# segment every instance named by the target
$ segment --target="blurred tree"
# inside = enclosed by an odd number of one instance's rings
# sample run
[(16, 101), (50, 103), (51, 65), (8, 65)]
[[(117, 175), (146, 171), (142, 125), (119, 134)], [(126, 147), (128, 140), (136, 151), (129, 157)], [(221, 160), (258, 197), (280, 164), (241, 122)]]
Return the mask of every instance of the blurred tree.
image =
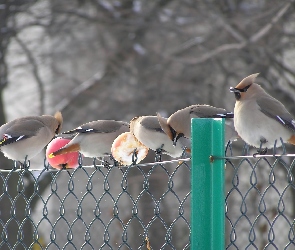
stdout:
[[(15, 173), (2, 172), (1, 175), (0, 185), (2, 186), (2, 192), (7, 195), (1, 196), (0, 203), (1, 213), (0, 218), (2, 226), (0, 232), (2, 240), (1, 249), (23, 249), (23, 246), (29, 247), (32, 241), (33, 234), (31, 223), (26, 220), (26, 200), (19, 194), (23, 194), (23, 187), (20, 183), (19, 175)], [(11, 18), (20, 12), (27, 9), (34, 2), (30, 1), (15, 1), (3, 0), (0, 4), (0, 123), (3, 124), (6, 122), (5, 107), (3, 96), (3, 92), (8, 83), (8, 74), (12, 72), (8, 72), (7, 56), (8, 48), (11, 40), (17, 33), (17, 29), (11, 24)], [(10, 169), (13, 165), (10, 159), (9, 161), (1, 152), (0, 157), (0, 169)], [(14, 217), (19, 221), (23, 223), (23, 230), (21, 234), (19, 230), (20, 226), (11, 218)], [(12, 207), (17, 205), (19, 209), (17, 211), (12, 209)], [(23, 243), (18, 243), (17, 239), (22, 240)]]
[[(32, 91), (28, 93), (30, 100), (38, 100), (40, 113), (61, 110), (65, 120), (64, 129), (70, 129), (85, 122), (100, 119), (108, 119), (129, 120), (136, 115), (153, 115), (159, 110), (169, 115), (178, 109), (193, 104), (204, 103), (233, 110), (234, 98), (228, 89), (249, 74), (260, 72), (259, 82), (273, 95), (284, 103), (291, 112), (295, 114), (294, 106), (295, 94), (294, 47), (295, 41), (294, 30), (295, 16), (293, 0), (256, 1), (246, 0), (233, 1), (195, 0), (178, 1), (168, 0), (147, 1), (141, 0), (116, 0), (42, 1), (41, 6), (39, 1), (5, 1), (0, 6), (0, 71), (1, 75), (0, 96), (8, 81), (9, 66), (5, 60), (8, 46), (11, 42), (16, 42), (26, 57), (38, 92)], [(24, 38), (24, 32), (29, 37), (36, 33), (30, 27), (38, 27), (42, 29), (42, 35), (38, 37), (37, 46), (33, 48), (30, 40)], [(0, 98), (0, 121), (5, 122), (4, 107)], [(20, 22), (16, 20), (20, 13), (25, 13), (26, 17)], [(41, 74), (49, 64), (50, 74), (45, 76)], [(4, 161), (1, 153), (1, 166), (8, 166)], [(19, 91), (19, 100), (25, 95)], [(44, 37), (48, 38), (44, 43)]]
[[(7, 49), (11, 37), (14, 33), (14, 31), (10, 28), (8, 24), (8, 20), (12, 13), (11, 9), (13, 9), (14, 4), (11, 4), (9, 0), (5, 0), (3, 4), (0, 5), (0, 123), (3, 124), (6, 122), (5, 109), (4, 111), (5, 106), (3, 102), (3, 91), (6, 86), (7, 86), (8, 80), (8, 73), (6, 59)], [(2, 155), (4, 154), (0, 154), (0, 168), (7, 168), (9, 160)]]

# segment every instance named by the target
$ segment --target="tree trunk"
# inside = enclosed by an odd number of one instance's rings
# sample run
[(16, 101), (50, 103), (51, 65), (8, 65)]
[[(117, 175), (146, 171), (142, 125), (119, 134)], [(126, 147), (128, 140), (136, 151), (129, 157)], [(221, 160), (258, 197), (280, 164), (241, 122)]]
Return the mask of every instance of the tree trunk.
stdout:
[[(0, 230), (0, 248), (4, 250), (15, 249), (28, 249), (32, 242), (32, 231), (33, 229), (30, 220), (26, 219), (29, 213), (29, 205), (26, 209), (26, 200), (24, 193), (24, 188), (23, 172), (17, 172), (13, 171), (9, 172), (0, 171), (0, 185), (2, 189), (0, 193), (0, 221), (1, 225)], [(8, 22), (9, 18), (15, 14), (10, 11), (18, 4), (7, 0), (4, 0), (0, 9), (0, 82), (0, 125), (4, 124), (6, 121), (3, 99), (3, 91), (8, 82), (8, 76), (6, 60), (7, 49), (12, 35), (14, 31), (9, 27)], [(9, 160), (0, 152), (0, 169), (12, 169), (14, 165), (13, 161)]]

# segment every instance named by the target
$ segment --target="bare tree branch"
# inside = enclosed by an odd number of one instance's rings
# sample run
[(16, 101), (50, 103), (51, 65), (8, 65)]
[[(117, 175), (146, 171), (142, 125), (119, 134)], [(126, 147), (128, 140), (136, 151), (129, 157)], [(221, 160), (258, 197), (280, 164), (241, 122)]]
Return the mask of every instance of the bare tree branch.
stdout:
[(227, 32), (229, 32), (232, 36), (233, 37), (238, 41), (242, 43), (246, 42), (246, 38), (238, 31), (224, 18), (220, 16), (218, 16), (218, 18), (221, 24)]
[[(249, 44), (258, 42), (262, 38), (269, 33), (269, 32), (273, 27), (284, 15), (290, 7), (294, 0), (292, 0), (284, 5), (271, 20), (270, 22), (260, 29), (260, 30), (250, 37), (249, 41), (245, 41), (240, 43), (229, 44), (225, 44), (218, 47), (211, 51), (204, 54), (197, 58), (177, 58), (173, 57), (172, 59), (181, 63), (193, 65), (202, 63), (218, 55), (223, 52), (231, 50), (239, 50), (244, 48)], [(165, 57), (171, 58), (171, 54)]]
[(174, 60), (185, 64), (189, 64), (193, 65), (197, 64), (202, 63), (214, 57), (223, 52), (230, 50), (239, 50), (245, 47), (247, 43), (245, 41), (244, 43), (226, 44), (222, 45), (211, 51), (204, 54), (197, 58), (193, 59), (174, 58), (172, 59)]
[(38, 86), (39, 92), (39, 101), (40, 105), (39, 114), (44, 114), (45, 110), (45, 106), (44, 102), (45, 98), (45, 94), (44, 85), (45, 85), (40, 76), (39, 71), (38, 65), (32, 53), (25, 43), (17, 36), (15, 36), (15, 39), (22, 49), (26, 55), (27, 58), (29, 62), (32, 67), (32, 71), (33, 75), (35, 78)]
[(284, 72), (288, 73), (294, 77), (295, 77), (295, 71), (287, 65), (286, 64), (281, 58), (278, 58), (278, 56), (274, 55), (273, 54), (271, 51), (266, 50), (266, 51), (268, 55), (271, 59), (275, 66), (276, 64), (281, 70), (282, 68)]
[(75, 98), (88, 89), (96, 84), (99, 80), (103, 78), (104, 74), (105, 73), (97, 73), (90, 78), (73, 89), (70, 94), (69, 97), (64, 99), (55, 106), (54, 110), (62, 111), (68, 107)]
[(107, 20), (104, 18), (99, 18), (95, 16), (95, 17), (92, 16), (78, 10), (67, 10), (53, 9), (54, 13), (59, 14), (74, 15), (72, 16), (78, 17), (82, 19), (84, 19), (91, 22), (98, 22), (102, 23), (109, 24), (113, 23), (113, 20)]
[(202, 37), (194, 37), (192, 38), (191, 38), (177, 47), (177, 48), (172, 50), (170, 53), (170, 55), (176, 55), (185, 51), (191, 48), (204, 42), (204, 38)]
[[(77, 87), (72, 91), (69, 97), (63, 100), (55, 106), (55, 110), (63, 111), (77, 98), (83, 93), (90, 88), (95, 85), (100, 81), (103, 82), (105, 77), (111, 72), (113, 73), (117, 71), (115, 69), (119, 63), (120, 67), (123, 60), (124, 61), (125, 57), (133, 53), (128, 53), (128, 51), (133, 51), (133, 45), (129, 39), (121, 43), (120, 49), (110, 57), (106, 63), (106, 70), (102, 73), (97, 73)], [(144, 21), (132, 28), (135, 35), (134, 34), (135, 40), (133, 41), (142, 39), (148, 27), (147, 27), (146, 23), (153, 19), (159, 11), (160, 7), (163, 7), (171, 2), (171, 0), (161, 0), (156, 2), (150, 10), (143, 18)]]
[(292, 0), (280, 9), (277, 14), (273, 17), (271, 21), (250, 38), (249, 40), (251, 43), (255, 43), (256, 42), (266, 35), (278, 21), (282, 18), (289, 8), (290, 7), (293, 0)]

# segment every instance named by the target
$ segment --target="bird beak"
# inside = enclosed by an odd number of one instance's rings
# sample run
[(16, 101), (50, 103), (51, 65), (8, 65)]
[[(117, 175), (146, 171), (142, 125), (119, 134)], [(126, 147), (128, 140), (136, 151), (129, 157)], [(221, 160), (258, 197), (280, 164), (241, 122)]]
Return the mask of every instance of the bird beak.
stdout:
[(230, 91), (236, 93), (247, 92), (247, 91), (251, 86), (253, 84), (250, 84), (246, 86), (242, 89), (230, 87)]
[(230, 89), (230, 92), (235, 92), (233, 93), (239, 92), (241, 91), (233, 87), (230, 87), (229, 91)]

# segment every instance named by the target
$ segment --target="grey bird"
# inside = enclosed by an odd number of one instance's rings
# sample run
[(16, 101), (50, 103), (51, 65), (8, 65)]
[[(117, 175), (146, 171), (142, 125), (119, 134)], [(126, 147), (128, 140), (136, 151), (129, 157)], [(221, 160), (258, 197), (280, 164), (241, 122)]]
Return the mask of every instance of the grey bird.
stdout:
[(265, 91), (261, 86), (254, 82), (258, 74), (253, 74), (243, 79), (235, 88), (231, 87), (229, 90), (235, 94), (236, 101), (234, 111), (234, 126), (240, 137), (248, 144), (257, 148), (263, 146), (266, 148), (273, 148), (276, 142), (276, 146), (282, 146), (281, 139), (286, 143), (295, 144), (295, 120), (282, 103), (267, 93)]
[(130, 122), (130, 132), (133, 133), (136, 138), (143, 144), (157, 153), (161, 152), (170, 156), (174, 158), (177, 158), (183, 155), (184, 150), (190, 154), (190, 140), (186, 138), (181, 138), (179, 145), (173, 146), (170, 139), (167, 135), (162, 129), (159, 123), (157, 116), (140, 116), (133, 118)]
[(225, 142), (232, 141), (238, 138), (238, 134), (236, 133), (234, 128), (232, 119), (233, 117), (233, 113), (229, 112), (222, 108), (217, 108), (212, 106), (206, 105), (192, 105), (185, 108), (179, 110), (172, 114), (167, 120), (162, 118), (160, 114), (157, 114), (160, 124), (163, 130), (173, 142), (174, 145), (176, 145), (179, 138), (185, 137), (191, 139), (191, 118), (226, 118), (226, 129)]
[(62, 126), (63, 120), (62, 116), (60, 112), (56, 112), (54, 116), (47, 115), (39, 116), (27, 116), (16, 119), (5, 124), (0, 127), (0, 137), (1, 135), (0, 146), (1, 150), (7, 158), (17, 161), (23, 162), (29, 160), (35, 156), (52, 140), (54, 136), (60, 132)]
[(129, 131), (129, 125), (127, 122), (111, 120), (97, 120), (82, 125), (72, 130), (62, 133), (63, 134), (76, 134), (74, 138), (70, 142), (60, 149), (52, 153), (48, 156), (52, 158), (52, 157), (70, 152), (78, 152), (78, 151), (86, 157), (94, 158), (98, 157), (102, 157), (106, 156), (111, 155), (111, 147), (114, 140), (121, 134)]

